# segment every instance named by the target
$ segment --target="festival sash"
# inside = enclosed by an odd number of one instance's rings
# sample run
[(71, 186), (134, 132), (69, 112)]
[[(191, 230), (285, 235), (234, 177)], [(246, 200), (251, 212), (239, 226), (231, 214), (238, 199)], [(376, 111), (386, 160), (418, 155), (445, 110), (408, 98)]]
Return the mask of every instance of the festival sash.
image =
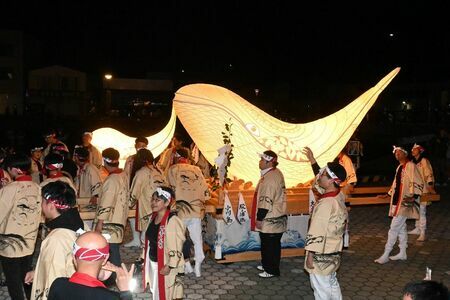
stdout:
[(139, 213), (139, 201), (140, 200), (136, 201), (135, 219), (135, 230), (141, 232), (142, 229), (143, 231), (143, 227), (140, 231), (139, 228), (139, 224), (140, 220)]
[(404, 173), (406, 170), (406, 163), (402, 165), (401, 177), (399, 190), (399, 194), (396, 208), (395, 209), (395, 213), (394, 211), (393, 217), (395, 217), (397, 216), (401, 205), (403, 201), (403, 195), (402, 197), (403, 191), (403, 179)]
[(164, 248), (166, 233), (166, 226), (170, 212), (170, 210), (168, 209), (162, 219), (160, 223), (159, 228), (157, 239), (157, 247), (158, 247), (157, 251), (158, 269), (157, 267), (158, 277), (158, 281), (159, 299), (164, 300), (166, 299), (165, 288), (165, 276), (160, 273), (164, 266)]

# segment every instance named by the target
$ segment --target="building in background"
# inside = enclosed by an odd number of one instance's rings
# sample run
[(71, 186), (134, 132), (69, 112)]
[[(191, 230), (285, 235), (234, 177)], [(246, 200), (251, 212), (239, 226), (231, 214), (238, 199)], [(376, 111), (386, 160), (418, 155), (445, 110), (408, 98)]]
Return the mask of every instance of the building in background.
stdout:
[(115, 78), (110, 74), (106, 74), (103, 79), (103, 103), (101, 111), (110, 116), (134, 118), (137, 119), (147, 117), (158, 117), (162, 112), (171, 108), (171, 102), (173, 98), (174, 88), (173, 80), (169, 77), (158, 73), (159, 74), (147, 74), (153, 79), (141, 79)]
[(23, 109), (23, 97), (24, 93), (23, 74), (23, 34), (18, 31), (2, 31), (0, 33), (0, 114), (22, 115)]
[(56, 65), (30, 71), (28, 75), (28, 85), (26, 101), (26, 110), (28, 114), (35, 115), (51, 115), (60, 117), (69, 116), (81, 117), (87, 115), (89, 108), (89, 104), (86, 86), (87, 85), (85, 73), (62, 66)]

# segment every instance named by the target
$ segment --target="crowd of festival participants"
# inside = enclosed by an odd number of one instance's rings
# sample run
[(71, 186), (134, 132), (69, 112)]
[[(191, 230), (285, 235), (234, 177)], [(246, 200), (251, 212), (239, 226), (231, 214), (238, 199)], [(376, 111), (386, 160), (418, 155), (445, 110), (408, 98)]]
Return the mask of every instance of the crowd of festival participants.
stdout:
[[(201, 266), (204, 258), (201, 221), (204, 216), (204, 202), (210, 198), (209, 177), (209, 165), (196, 147), (186, 148), (179, 134), (175, 134), (169, 147), (156, 159), (148, 148), (148, 141), (144, 136), (135, 139), (136, 153), (128, 158), (123, 169), (119, 168), (120, 152), (112, 147), (101, 152), (91, 144), (92, 133), (86, 131), (72, 153), (53, 131), (44, 136), (48, 147), (33, 147), (27, 155), (2, 152), (0, 158), (0, 259), (9, 294), (12, 299), (132, 299), (132, 283), (144, 290), (148, 287), (154, 299), (183, 299), (183, 275), (191, 273), (201, 277)], [(310, 148), (304, 147), (303, 152), (309, 160), (316, 178), (311, 182), (310, 197), (310, 222), (306, 239), (305, 267), (316, 299), (342, 299), (336, 272), (340, 265), (343, 248), (349, 246), (348, 230), (349, 224), (346, 196), (357, 182), (356, 173), (351, 160), (343, 150), (335, 160), (319, 167)], [(416, 143), (411, 150), (412, 160), (408, 159), (408, 149), (395, 146), (393, 153), (399, 163), (390, 192), (379, 197), (391, 197), (389, 214), (392, 218), (384, 253), (374, 261), (380, 264), (407, 259), (408, 234), (417, 235), (420, 242), (426, 239), (426, 203), (420, 203), (422, 193), (435, 193), (433, 172), (429, 161), (422, 155), (426, 149)], [(259, 232), (261, 243), (261, 264), (257, 266), (259, 278), (270, 278), (280, 276), (281, 238), (287, 227), (286, 188), (282, 171), (278, 167), (277, 154), (270, 149), (255, 157), (255, 167), (258, 160), (261, 177), (255, 188), (251, 216), (251, 229)], [(121, 262), (120, 247), (138, 247), (143, 250), (129, 269)], [(80, 215), (77, 199), (88, 199), (89, 204), (96, 207), (95, 219), (83, 221)], [(133, 240), (122, 246), (127, 221), (130, 225)], [(132, 282), (135, 266), (142, 268), (142, 283)], [(406, 221), (409, 217), (416, 219), (416, 228), (407, 233)], [(389, 256), (398, 239), (400, 252), (393, 256)], [(37, 249), (39, 253), (36, 264), (32, 266), (33, 256)], [(129, 208), (136, 210), (135, 218), (129, 218)], [(40, 249), (35, 248), (39, 234), (41, 239)]]

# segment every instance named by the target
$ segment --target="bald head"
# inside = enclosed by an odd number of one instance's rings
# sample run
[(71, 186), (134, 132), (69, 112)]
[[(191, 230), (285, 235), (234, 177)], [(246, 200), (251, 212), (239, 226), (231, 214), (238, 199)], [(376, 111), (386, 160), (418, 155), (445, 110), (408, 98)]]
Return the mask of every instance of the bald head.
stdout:
[(75, 242), (74, 257), (74, 264), (78, 272), (84, 273), (96, 278), (98, 275), (102, 267), (107, 261), (109, 257), (109, 249), (107, 240), (99, 233), (94, 231), (90, 231), (85, 233), (78, 237)]
[(76, 244), (81, 247), (91, 249), (95, 249), (104, 248), (108, 243), (106, 239), (99, 233), (94, 231), (89, 231), (91, 232), (86, 232), (78, 237), (76, 241)]

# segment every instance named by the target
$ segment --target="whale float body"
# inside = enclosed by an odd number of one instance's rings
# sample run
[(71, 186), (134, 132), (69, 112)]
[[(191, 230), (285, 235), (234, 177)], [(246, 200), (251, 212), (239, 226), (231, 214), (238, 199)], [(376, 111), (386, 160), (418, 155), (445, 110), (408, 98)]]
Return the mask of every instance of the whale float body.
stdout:
[(182, 87), (175, 94), (173, 105), (176, 113), (182, 124), (208, 161), (213, 165), (219, 148), (223, 146), (222, 133), (226, 124), (233, 124), (231, 131), (234, 157), (228, 170), (230, 177), (235, 176), (256, 184), (260, 176), (258, 165), (259, 158), (256, 154), (269, 149), (274, 151), (278, 156), (279, 167), (285, 176), (286, 186), (290, 187), (307, 181), (313, 178), (313, 173), (309, 161), (301, 152), (303, 147), (307, 146), (311, 148), (320, 166), (334, 160), (347, 143), (358, 126), (379, 95), (401, 69), (397, 67), (375, 85), (342, 109), (326, 117), (308, 123), (296, 124), (281, 121), (266, 113), (231, 91), (223, 87), (207, 84), (193, 84)]
[[(107, 148), (112, 147), (119, 151), (120, 155), (120, 166), (123, 167), (127, 157), (136, 153), (136, 149), (134, 147), (135, 141), (135, 137), (130, 137), (115, 129), (107, 127), (98, 129), (93, 132), (93, 137), (91, 143), (98, 148), (100, 152)], [(147, 137), (149, 143), (148, 148), (152, 153), (155, 158), (163, 152), (168, 146), (175, 132), (176, 118), (175, 112), (172, 108), (171, 116), (168, 122), (162, 130), (155, 134)]]

